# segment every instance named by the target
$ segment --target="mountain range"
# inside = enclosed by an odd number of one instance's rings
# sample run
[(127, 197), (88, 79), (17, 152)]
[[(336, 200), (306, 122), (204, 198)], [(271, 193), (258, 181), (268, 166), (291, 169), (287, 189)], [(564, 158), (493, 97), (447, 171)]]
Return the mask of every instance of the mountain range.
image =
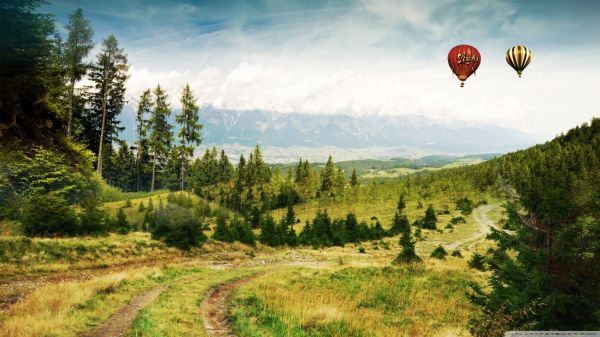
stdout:
[(250, 147), (260, 144), (276, 162), (285, 161), (285, 157), (310, 157), (314, 152), (317, 161), (329, 153), (340, 152), (344, 160), (364, 158), (382, 159), (400, 156), (411, 158), (432, 154), (446, 154), (457, 155), (479, 153), (501, 153), (527, 147), (537, 142), (532, 136), (513, 129), (490, 124), (459, 121), (446, 122), (434, 120), (418, 115), (378, 116), (380, 115), (358, 116), (335, 114), (282, 113), (256, 110), (248, 110), (244, 111), (217, 109), (209, 107), (201, 110), (200, 117), (203, 128), (203, 147), (215, 145), (225, 148), (231, 154), (243, 153)]

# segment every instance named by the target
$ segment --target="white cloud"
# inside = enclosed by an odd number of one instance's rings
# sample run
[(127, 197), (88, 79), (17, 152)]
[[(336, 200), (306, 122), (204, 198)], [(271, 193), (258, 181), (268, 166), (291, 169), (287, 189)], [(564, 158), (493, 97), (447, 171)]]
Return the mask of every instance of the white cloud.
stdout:
[[(187, 82), (191, 85), (201, 104), (230, 109), (260, 109), (284, 112), (370, 114), (420, 114), (436, 119), (478, 121), (513, 127), (539, 135), (548, 137), (598, 115), (600, 110), (600, 97), (595, 93), (600, 84), (600, 73), (596, 49), (590, 48), (585, 54), (572, 49), (568, 55), (560, 46), (543, 48), (533, 43), (534, 59), (521, 80), (505, 62), (504, 51), (523, 37), (516, 25), (526, 29), (529, 40), (542, 36), (548, 39), (550, 33), (542, 31), (548, 24), (539, 19), (519, 15), (514, 3), (494, 1), (468, 2), (449, 0), (441, 2), (363, 0), (362, 9), (317, 12), (299, 16), (280, 14), (269, 17), (271, 21), (263, 27), (248, 29), (241, 22), (227, 23), (227, 28), (214, 33), (194, 35), (191, 27), (164, 36), (168, 43), (144, 44), (144, 48), (130, 53), (133, 64), (127, 88), (130, 104), (147, 88), (153, 88), (159, 83), (167, 89), (173, 107), (178, 108), (181, 89)], [(462, 42), (473, 43), (484, 54), (481, 67), (462, 89), (447, 67), (446, 52), (453, 44)], [(502, 31), (503, 35), (491, 34), (493, 30)], [(567, 23), (556, 23), (556, 27), (563, 27)], [(185, 40), (177, 40), (181, 36), (188, 36)]]

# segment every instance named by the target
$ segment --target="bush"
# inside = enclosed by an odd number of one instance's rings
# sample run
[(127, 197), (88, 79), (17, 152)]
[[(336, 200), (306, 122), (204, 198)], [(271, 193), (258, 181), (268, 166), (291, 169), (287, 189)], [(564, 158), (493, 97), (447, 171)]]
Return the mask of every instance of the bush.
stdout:
[(132, 207), (132, 204), (130, 199), (127, 199), (124, 206), (122, 207), (124, 208), (128, 208)]
[(462, 211), (460, 212), (464, 215), (469, 215), (472, 213), (474, 205), (472, 201), (469, 199), (465, 197), (461, 198), (456, 201), (456, 209)]
[(364, 254), (366, 253), (366, 249), (364, 247), (360, 246), (358, 249), (359, 253)]
[(422, 228), (427, 229), (437, 229), (436, 225), (437, 221), (436, 213), (431, 203), (428, 207), (422, 220)]
[(145, 211), (146, 208), (145, 207), (143, 201), (140, 201), (139, 207), (138, 208), (138, 212), (142, 212)]
[(78, 218), (74, 210), (68, 206), (64, 199), (51, 194), (45, 195), (36, 195), (31, 197), (25, 202), (20, 219), (23, 225), (24, 233), (29, 236), (74, 236), (78, 234), (80, 228)]
[(441, 259), (445, 259), (448, 254), (446, 250), (442, 247), (444, 246), (439, 245), (438, 247), (433, 250), (430, 256), (432, 258)]
[(107, 233), (108, 229), (108, 224), (105, 220), (105, 212), (98, 208), (99, 203), (96, 194), (89, 192), (83, 200), (81, 204), (83, 211), (80, 215), (80, 234), (103, 234)]
[(121, 207), (118, 211), (114, 225), (115, 230), (120, 234), (127, 234), (130, 230), (130, 226), (125, 214), (122, 208)]
[(474, 269), (485, 271), (486, 268), (485, 263), (485, 257), (480, 254), (476, 253), (474, 253), (468, 263), (468, 267)]
[(460, 216), (456, 217), (453, 217), (450, 222), (453, 225), (455, 225), (459, 223), (466, 223), (466, 221), (464, 217)]
[(191, 210), (174, 204), (167, 204), (167, 207), (161, 207), (149, 215), (148, 220), (151, 230), (153, 239), (164, 239), (165, 243), (171, 246), (186, 250), (202, 245), (207, 239), (206, 235), (202, 232), (202, 224), (197, 217), (196, 218)]
[(460, 250), (456, 249), (457, 250), (452, 251), (451, 256), (456, 257), (462, 258), (462, 252), (461, 254)]

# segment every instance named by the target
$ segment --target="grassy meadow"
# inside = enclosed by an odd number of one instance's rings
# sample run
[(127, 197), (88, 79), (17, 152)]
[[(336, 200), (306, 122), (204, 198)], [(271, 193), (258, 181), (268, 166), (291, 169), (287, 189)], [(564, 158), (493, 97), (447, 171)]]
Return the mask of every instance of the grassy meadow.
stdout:
[[(28, 238), (19, 234), (19, 223), (4, 222), (0, 245), (0, 283), (43, 275), (64, 275), (64, 281), (12, 287), (0, 287), (0, 295), (17, 301), (0, 312), (0, 330), (9, 332), (10, 336), (77, 336), (91, 331), (139, 294), (159, 286), (167, 286), (160, 296), (137, 314), (127, 336), (208, 336), (200, 313), (204, 294), (217, 285), (258, 273), (258, 277), (236, 289), (229, 300), (232, 329), (239, 336), (469, 336), (465, 326), (474, 309), (465, 296), (470, 282), (484, 283), (488, 274), (467, 268), (467, 262), (473, 252), (483, 253), (491, 245), (480, 235), (481, 225), (473, 214), (464, 217), (466, 222), (446, 228), (451, 219), (462, 215), (454, 202), (463, 196), (489, 204), (488, 217), (497, 223), (504, 215), (496, 195), (467, 189), (445, 190), (436, 186), (413, 188), (404, 180), (365, 180), (360, 186), (346, 189), (342, 195), (309, 200), (293, 207), (300, 222), (294, 227), (298, 233), (307, 219), (312, 219), (318, 210), (326, 209), (332, 217), (343, 217), (350, 211), (355, 213), (360, 221), (371, 223), (378, 219), (385, 228), (389, 228), (400, 193), (407, 195), (406, 214), (411, 222), (422, 217), (428, 205), (433, 205), (437, 212), (437, 230), (422, 230), (416, 241), (416, 253), (425, 260), (421, 264), (397, 266), (391, 263), (401, 250), (397, 236), (338, 247), (315, 249), (308, 247), (269, 247), (258, 243), (254, 246), (210, 240), (200, 247), (185, 251), (171, 247), (141, 231), (149, 201), (155, 206), (169, 204), (169, 192), (161, 191), (151, 194), (118, 194), (102, 204), (101, 208), (114, 218), (121, 209), (134, 230), (128, 233), (72, 238)], [(444, 261), (428, 257), (437, 246), (454, 244), (463, 257), (448, 256)], [(203, 218), (210, 228), (204, 231), (209, 238), (214, 232), (215, 216)], [(207, 202), (189, 193), (180, 194), (197, 203)], [(276, 209), (270, 213), (277, 219), (285, 215), (285, 209)], [(211, 209), (218, 209), (218, 204), (207, 203)]]

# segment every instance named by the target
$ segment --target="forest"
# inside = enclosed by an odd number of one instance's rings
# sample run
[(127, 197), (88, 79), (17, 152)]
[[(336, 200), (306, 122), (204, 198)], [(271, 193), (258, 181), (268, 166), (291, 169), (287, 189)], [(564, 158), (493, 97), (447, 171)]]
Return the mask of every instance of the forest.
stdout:
[[(167, 93), (158, 82), (150, 85), (137, 100), (136, 125), (120, 125), (118, 116), (123, 112), (129, 65), (126, 50), (113, 35), (104, 37), (95, 50), (93, 29), (80, 8), (73, 11), (64, 29), (58, 29), (53, 15), (37, 13), (42, 1), (7, 1), (2, 5), (0, 121), (0, 259), (7, 276), (32, 273), (47, 263), (94, 266), (105, 255), (96, 245), (109, 245), (106, 240), (118, 240), (107, 266), (135, 262), (136, 254), (150, 254), (151, 259), (197, 257), (227, 247), (238, 259), (302, 252), (321, 264), (317, 254), (338, 256), (328, 261), (341, 268), (355, 254), (385, 259), (386, 268), (374, 262), (366, 269), (351, 267), (316, 272), (311, 280), (303, 270), (284, 269), (286, 292), (261, 275), (256, 283), (244, 287), (232, 301), (233, 325), (239, 335), (282, 335), (294, 329), (310, 331), (312, 325), (320, 334), (296, 334), (300, 336), (367, 335), (368, 326), (355, 326), (340, 319), (302, 323), (295, 308), (288, 308), (271, 294), (287, 298), (302, 290), (298, 282), (325, 296), (333, 288), (365, 284), (373, 280), (395, 280), (382, 302), (403, 296), (395, 290), (413, 287), (402, 283), (414, 276), (427, 279), (428, 287), (443, 286), (469, 314), (458, 318), (464, 332), (476, 336), (501, 336), (508, 330), (600, 330), (600, 251), (600, 118), (595, 118), (543, 144), (507, 154), (487, 156), (483, 162), (460, 167), (418, 172), (384, 180), (365, 178), (365, 162), (336, 164), (331, 156), (325, 164), (298, 159), (297, 164), (283, 166), (266, 164), (258, 143), (253, 152), (231, 159), (224, 150), (211, 146), (202, 153), (197, 150), (202, 142), (202, 118), (195, 94), (187, 84), (180, 93)], [(129, 287), (141, 289), (171, 281), (183, 302), (187, 290), (181, 280), (199, 275), (197, 270), (174, 267), (155, 279), (139, 277)], [(502, 206), (497, 226), (491, 226), (473, 249), (465, 248), (475, 230), (474, 213), (494, 203)], [(141, 313), (133, 325), (137, 330), (155, 329), (167, 303)], [(205, 287), (258, 271), (241, 268), (227, 278), (211, 269), (196, 287)], [(400, 310), (368, 299), (372, 294), (356, 293), (365, 300), (355, 307)], [(404, 164), (418, 168), (446, 163), (444, 158), (431, 157)], [(14, 330), (20, 314), (0, 317), (0, 328)], [(460, 265), (443, 281), (438, 260)], [(137, 139), (132, 143), (119, 138), (124, 127), (135, 127)], [(412, 321), (402, 326), (414, 335), (429, 332)], [(173, 117), (168, 95), (177, 95), (182, 107)], [(78, 251), (98, 258), (78, 261)], [(130, 244), (137, 247), (118, 254), (119, 247)], [(249, 314), (261, 318), (257, 321), (244, 321)], [(444, 238), (455, 235), (458, 239), (454, 245)], [(75, 323), (65, 329), (86, 330)]]

